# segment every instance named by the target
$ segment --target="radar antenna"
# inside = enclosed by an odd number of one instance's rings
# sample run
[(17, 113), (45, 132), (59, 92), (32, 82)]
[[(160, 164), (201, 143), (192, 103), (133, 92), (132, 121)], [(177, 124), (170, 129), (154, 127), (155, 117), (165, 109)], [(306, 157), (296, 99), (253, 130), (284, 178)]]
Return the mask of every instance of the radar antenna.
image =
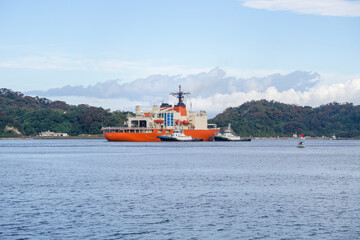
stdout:
[(185, 106), (184, 101), (183, 103), (184, 97), (184, 95), (188, 95), (191, 93), (187, 92), (183, 92), (181, 89), (181, 85), (179, 85), (179, 92), (174, 92), (169, 94), (171, 95), (178, 98), (179, 100), (178, 104), (175, 106)]

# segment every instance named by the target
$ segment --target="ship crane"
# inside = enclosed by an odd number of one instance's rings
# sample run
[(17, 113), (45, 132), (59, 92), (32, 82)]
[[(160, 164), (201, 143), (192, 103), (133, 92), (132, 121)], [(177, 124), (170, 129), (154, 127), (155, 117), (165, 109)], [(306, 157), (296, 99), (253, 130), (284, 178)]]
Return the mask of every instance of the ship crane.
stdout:
[(179, 92), (174, 92), (169, 94), (171, 95), (178, 98), (179, 100), (178, 104), (176, 105), (179, 106), (185, 106), (184, 101), (183, 103), (184, 97), (185, 95), (189, 95), (191, 93), (187, 92), (183, 92), (181, 89), (181, 85), (179, 85)]

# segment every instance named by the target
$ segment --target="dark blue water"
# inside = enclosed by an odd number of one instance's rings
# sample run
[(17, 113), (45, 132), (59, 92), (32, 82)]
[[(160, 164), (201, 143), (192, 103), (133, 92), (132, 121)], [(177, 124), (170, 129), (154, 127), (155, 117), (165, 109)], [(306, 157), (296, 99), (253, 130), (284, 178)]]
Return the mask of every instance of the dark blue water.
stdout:
[(255, 140), (251, 142), (220, 143), (216, 142), (174, 143), (120, 143), (101, 140), (0, 140), (0, 239), (326, 239), (360, 239), (360, 141), (305, 140), (307, 147), (303, 149), (296, 148), (297, 140)]

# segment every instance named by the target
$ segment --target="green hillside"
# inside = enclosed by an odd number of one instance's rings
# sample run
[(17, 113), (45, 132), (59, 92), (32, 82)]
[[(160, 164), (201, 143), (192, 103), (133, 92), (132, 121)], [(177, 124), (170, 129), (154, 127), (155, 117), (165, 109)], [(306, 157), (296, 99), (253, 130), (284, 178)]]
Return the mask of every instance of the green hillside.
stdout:
[(281, 136), (279, 137), (292, 136), (295, 132), (302, 133), (308, 136), (330, 136), (335, 135), (339, 137), (360, 137), (360, 106), (355, 106), (351, 103), (340, 104), (338, 103), (331, 103), (314, 108), (307, 106), (303, 107), (301, 106), (285, 104), (273, 101), (260, 100), (247, 102), (238, 107), (228, 108), (223, 113), (219, 114), (209, 122), (214, 123), (221, 127), (226, 126), (230, 123), (235, 132), (241, 136), (257, 136), (262, 137)]
[[(223, 128), (230, 123), (235, 132), (241, 136), (266, 137), (281, 137), (292, 136), (295, 132), (316, 137), (336, 135), (338, 137), (351, 138), (360, 137), (360, 106), (355, 106), (351, 103), (340, 104), (336, 103), (326, 104), (316, 108), (285, 104), (273, 101), (260, 100), (247, 102), (238, 107), (229, 108), (208, 122), (214, 123)], [(61, 101), (53, 101), (43, 98), (24, 96), (22, 93), (3, 88), (0, 91), (0, 137), (34, 136), (43, 131), (63, 132), (75, 136), (81, 134), (100, 134), (102, 126), (122, 126), (129, 112), (112, 112), (108, 109), (94, 107), (83, 104), (76, 106), (67, 104)]]
[(128, 112), (112, 112), (108, 109), (89, 106), (84, 104), (76, 106), (67, 104), (61, 101), (53, 101), (43, 98), (24, 96), (22, 93), (3, 88), (0, 91), (0, 137), (13, 137), (21, 135), (28, 136), (34, 136), (41, 132), (49, 130), (55, 132), (60, 132), (67, 133), (73, 136), (81, 134), (100, 134), (102, 126), (121, 126), (126, 119)]

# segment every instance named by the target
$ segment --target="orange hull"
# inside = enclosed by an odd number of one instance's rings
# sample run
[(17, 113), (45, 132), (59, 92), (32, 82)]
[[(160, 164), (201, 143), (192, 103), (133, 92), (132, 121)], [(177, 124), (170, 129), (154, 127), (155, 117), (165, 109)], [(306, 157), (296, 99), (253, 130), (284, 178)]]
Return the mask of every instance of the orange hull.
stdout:
[[(158, 133), (158, 129), (153, 129), (154, 133), (135, 133), (113, 132), (104, 132), (104, 137), (109, 141), (117, 141), (138, 142), (160, 142), (160, 139), (156, 137), (158, 136), (165, 135), (169, 135), (171, 134), (173, 130), (172, 129), (170, 133)], [(183, 130), (184, 134), (193, 138), (203, 139), (203, 141), (207, 141), (211, 140), (213, 136), (217, 133), (218, 133), (219, 129), (198, 130), (194, 130), (193, 129), (189, 130)]]

